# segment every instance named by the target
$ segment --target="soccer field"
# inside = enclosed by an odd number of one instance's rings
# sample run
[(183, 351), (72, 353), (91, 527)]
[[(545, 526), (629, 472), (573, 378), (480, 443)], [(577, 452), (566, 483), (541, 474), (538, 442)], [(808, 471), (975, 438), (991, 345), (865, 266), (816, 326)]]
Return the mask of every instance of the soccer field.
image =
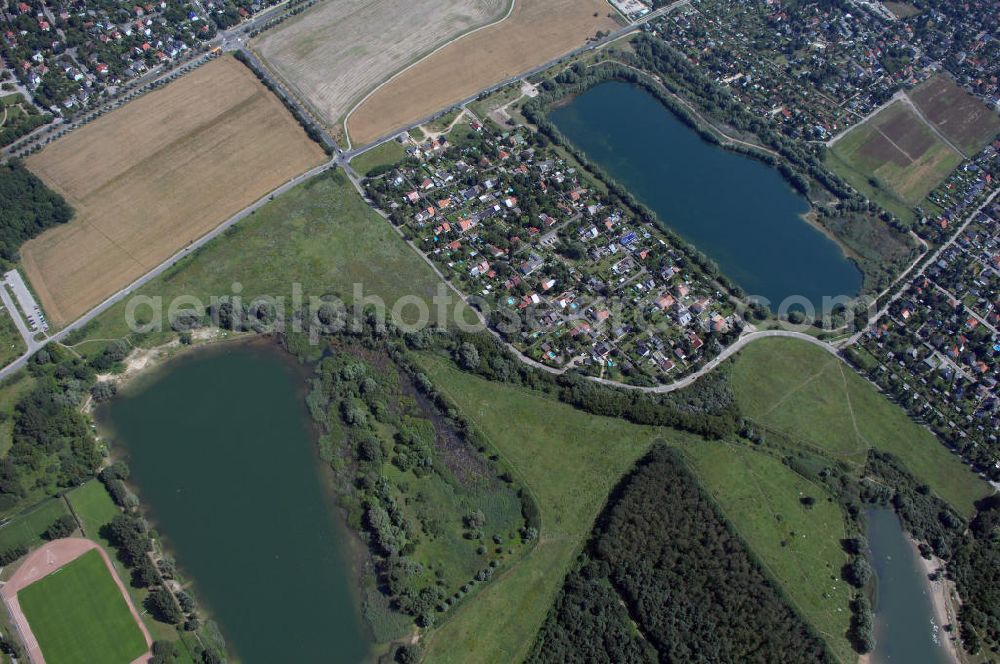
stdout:
[(106, 664), (130, 663), (148, 650), (145, 639), (98, 551), (94, 549), (20, 591), (17, 597), (47, 664), (89, 664), (97, 661)]

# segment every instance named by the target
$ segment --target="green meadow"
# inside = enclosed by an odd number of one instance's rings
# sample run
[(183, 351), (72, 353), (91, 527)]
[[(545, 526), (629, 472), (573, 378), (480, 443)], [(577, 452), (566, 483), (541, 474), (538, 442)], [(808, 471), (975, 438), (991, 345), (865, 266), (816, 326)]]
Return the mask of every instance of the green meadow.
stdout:
[(47, 662), (54, 664), (90, 664), (97, 661), (106, 664), (128, 664), (147, 651), (146, 642), (121, 593), (97, 550), (91, 550), (53, 573), (26, 587), (18, 593), (19, 602)]

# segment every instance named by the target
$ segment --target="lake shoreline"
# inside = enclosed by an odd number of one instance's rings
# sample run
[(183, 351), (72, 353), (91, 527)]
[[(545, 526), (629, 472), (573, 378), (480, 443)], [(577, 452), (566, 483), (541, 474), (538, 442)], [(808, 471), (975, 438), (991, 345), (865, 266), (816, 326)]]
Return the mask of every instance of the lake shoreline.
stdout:
[(566, 144), (579, 153), (602, 174), (630, 190), (639, 202), (651, 209), (662, 226), (718, 266), (720, 274), (747, 293), (767, 298), (773, 309), (786, 300), (809, 300), (817, 311), (826, 297), (857, 297), (863, 290), (864, 275), (856, 258), (838, 238), (814, 219), (816, 211), (809, 199), (794, 188), (775, 166), (752, 155), (711, 142), (644, 87), (621, 81), (604, 81), (577, 95), (564, 97), (547, 109), (546, 116)]
[[(939, 629), (938, 637), (947, 658), (953, 664), (962, 664), (964, 660), (960, 655), (958, 647), (952, 639), (952, 634), (957, 634), (959, 624), (956, 612), (952, 602), (952, 597), (957, 595), (954, 586), (954, 582), (947, 578), (942, 571), (937, 581), (930, 578), (936, 571), (945, 569), (946, 563), (933, 555), (930, 560), (922, 556), (919, 549), (919, 543), (913, 537), (906, 535), (923, 572), (925, 587), (932, 604), (935, 620)], [(951, 625), (953, 629), (950, 633), (943, 628), (947, 625)]]
[[(135, 452), (123, 439), (106, 411), (101, 410), (122, 397), (131, 398), (142, 392), (178, 365), (204, 353), (214, 357), (230, 348), (246, 348), (254, 352), (281, 355), (281, 360), (294, 374), (294, 399), (308, 431), (310, 461), (328, 510), (332, 529), (343, 559), (343, 576), (351, 602), (350, 610), (365, 631), (368, 651), (362, 661), (370, 662), (379, 656), (379, 644), (372, 640), (363, 613), (363, 583), (368, 565), (362, 554), (365, 549), (356, 532), (346, 523), (346, 515), (340, 504), (329, 466), (320, 456), (318, 433), (306, 406), (305, 397), (308, 391), (311, 364), (303, 363), (280, 344), (280, 340), (272, 335), (253, 333), (228, 333), (212, 329), (196, 331), (193, 344), (182, 344), (177, 340), (149, 348), (134, 348), (123, 362), (124, 370), (115, 374), (105, 374), (101, 378), (115, 383), (120, 388), (118, 394), (107, 403), (95, 404), (91, 398), (83, 409), (98, 429), (100, 438), (108, 443), (109, 455), (108, 463), (118, 460), (132, 461)], [(167, 532), (171, 530), (160, 515), (164, 507), (155, 505), (142, 483), (133, 478), (126, 484), (140, 499), (139, 513), (158, 531), (158, 546), (165, 554), (175, 559), (186, 586), (190, 586), (200, 599), (202, 618), (214, 622), (225, 641), (227, 651), (237, 662), (247, 643), (241, 645), (219, 618), (232, 612), (218, 607), (208, 593), (202, 592), (202, 579), (177, 557), (181, 548)]]

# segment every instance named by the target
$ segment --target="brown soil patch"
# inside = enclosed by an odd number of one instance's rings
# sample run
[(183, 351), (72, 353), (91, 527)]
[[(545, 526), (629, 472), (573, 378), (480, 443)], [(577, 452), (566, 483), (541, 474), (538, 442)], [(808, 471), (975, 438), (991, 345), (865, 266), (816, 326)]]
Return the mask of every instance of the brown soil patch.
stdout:
[(517, 0), (510, 18), (457, 40), (426, 58), (382, 86), (363, 102), (347, 119), (347, 129), (353, 144), (361, 146), (474, 94), (484, 88), (544, 63), (584, 44), (599, 31), (612, 31), (619, 27), (608, 15), (612, 10), (605, 0)]
[(21, 251), (24, 269), (51, 321), (58, 327), (69, 323), (282, 183), (322, 162), (325, 156), (282, 105), (245, 66), (227, 56), (204, 66), (161, 89), (146, 95), (66, 136), (27, 160), (27, 166), (72, 205), (77, 213), (70, 223), (48, 231), (25, 244)]
[(870, 137), (861, 147), (859, 151), (862, 157), (867, 160), (871, 160), (877, 163), (891, 162), (900, 166), (905, 166), (912, 162), (907, 155), (894, 146), (884, 135), (876, 131)]
[(878, 124), (879, 128), (887, 138), (913, 159), (917, 159), (935, 144), (935, 138), (933, 134), (916, 115), (910, 112), (896, 114), (886, 118), (885, 122)]
[(929, 121), (935, 125), (939, 131), (968, 154), (975, 154), (1000, 132), (1000, 117), (983, 102), (965, 91), (947, 76), (939, 74), (932, 77), (909, 93), (909, 97)]
[[(141, 630), (148, 648), (152, 645), (151, 635), (139, 615), (123, 583), (116, 572), (106, 552), (93, 541), (82, 538), (64, 538), (47, 543), (27, 556), (16, 571), (0, 590), (0, 594), (7, 607), (13, 622), (32, 664), (46, 664), (39, 645), (21, 608), (17, 596), (19, 591), (76, 559), (93, 549), (97, 550), (123, 597), (133, 618)], [(152, 654), (148, 652), (135, 660), (133, 664), (148, 662)]]
[(412, 0), (402, 3), (397, 0), (334, 0), (324, 2), (275, 28), (264, 33), (256, 40), (255, 48), (289, 86), (310, 104), (327, 124), (334, 124), (365, 94), (378, 84), (419, 57), (467, 30), (501, 18), (509, 5), (501, 0)]

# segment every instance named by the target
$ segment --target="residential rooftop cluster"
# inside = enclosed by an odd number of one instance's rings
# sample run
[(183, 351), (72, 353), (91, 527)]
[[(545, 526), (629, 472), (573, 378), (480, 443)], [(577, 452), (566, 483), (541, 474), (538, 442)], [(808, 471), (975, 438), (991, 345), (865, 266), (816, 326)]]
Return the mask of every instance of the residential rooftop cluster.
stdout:
[(386, 173), (365, 181), (370, 198), (463, 293), (480, 299), (493, 327), (525, 355), (552, 367), (573, 366), (591, 374), (638, 384), (667, 382), (696, 369), (736, 338), (742, 326), (728, 297), (651, 221), (645, 221), (606, 194), (602, 185), (538, 135), (523, 126), (505, 132), (473, 122), (452, 132), (461, 145), (449, 145), (447, 138), (433, 138), (407, 149), (408, 159)]
[(1000, 23), (1000, 8), (987, 0), (969, 3), (951, 2), (923, 11), (905, 3), (891, 3), (905, 18), (899, 18), (879, 2), (832, 3), (741, 0), (694, 0), (691, 4), (653, 23), (654, 32), (681, 50), (707, 74), (723, 84), (756, 115), (776, 118), (791, 137), (825, 141), (861, 120), (900, 89), (917, 84), (935, 72), (946, 68), (963, 84), (987, 102), (1000, 102), (998, 82), (1000, 47), (989, 31)]
[(985, 213), (979, 214), (925, 269), (890, 306), (887, 314), (862, 336), (859, 347), (849, 352), (848, 357), (867, 372), (869, 377), (958, 451), (994, 480), (1000, 479), (1000, 331), (1000, 216), (1000, 205), (995, 204)]
[(914, 229), (921, 236), (938, 244), (944, 242), (954, 230), (955, 226), (993, 190), (1000, 175), (1000, 140), (996, 140), (955, 170), (937, 187), (928, 194), (927, 202), (937, 207), (939, 211), (927, 209), (920, 225)]
[(218, 30), (234, 24), (275, 3), (271, 0), (166, 0), (110, 3), (93, 0), (7, 0), (0, 8), (0, 52), (2, 67), (10, 70), (24, 92), (39, 108), (57, 115), (63, 115), (94, 104), (103, 96), (115, 94), (122, 85), (180, 59), (200, 44), (214, 38)]

